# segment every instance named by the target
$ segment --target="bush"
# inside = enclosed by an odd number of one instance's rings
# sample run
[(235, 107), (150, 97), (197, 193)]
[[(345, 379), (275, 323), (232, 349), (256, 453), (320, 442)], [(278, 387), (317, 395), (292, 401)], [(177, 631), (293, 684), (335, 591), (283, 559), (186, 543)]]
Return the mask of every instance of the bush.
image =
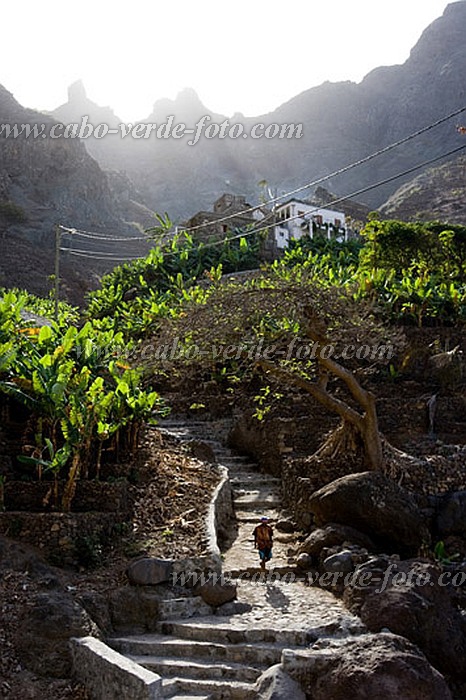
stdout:
[(3, 218), (6, 222), (10, 224), (19, 223), (23, 223), (27, 220), (27, 216), (22, 208), (14, 203), (9, 201), (0, 202), (0, 218)]

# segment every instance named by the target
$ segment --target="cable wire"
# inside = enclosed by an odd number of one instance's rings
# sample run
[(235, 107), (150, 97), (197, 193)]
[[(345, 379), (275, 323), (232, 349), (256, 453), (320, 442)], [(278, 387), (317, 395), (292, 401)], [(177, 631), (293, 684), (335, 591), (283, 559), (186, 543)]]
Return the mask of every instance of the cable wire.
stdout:
[(361, 159), (339, 169), (325, 176), (289, 191), (283, 194), (269, 199), (262, 203), (228, 215), (214, 221), (208, 222), (183, 229), (188, 233), (227, 221), (233, 218), (254, 212), (269, 204), (273, 204), (280, 200), (285, 199), (304, 190), (322, 183), (336, 176), (344, 173), (396, 148), (425, 133), (455, 116), (457, 116), (466, 110), (466, 106), (457, 110), (400, 140), (389, 145)]
[[(466, 143), (460, 146), (447, 152), (429, 159), (421, 163), (371, 185), (364, 187), (349, 194), (331, 200), (326, 206), (332, 206), (339, 203), (344, 200), (350, 199), (371, 190), (393, 181), (433, 163), (437, 161), (455, 154), (466, 148)], [(280, 221), (247, 231), (215, 241), (203, 243), (203, 248), (209, 248), (224, 244), (241, 238), (245, 238), (265, 231), (276, 225), (281, 225), (297, 219), (302, 219), (303, 215), (296, 215)], [(95, 255), (90, 252), (72, 250), (65, 248), (60, 248), (70, 254), (87, 258), (125, 261), (141, 259), (141, 256), (119, 258), (121, 257), (110, 257), (112, 254), (97, 251)], [(306, 218), (323, 207), (316, 207), (305, 213)], [(178, 254), (176, 252), (164, 253), (164, 258)], [(101, 255), (105, 257), (98, 257)]]
[(151, 240), (147, 236), (141, 237), (134, 237), (108, 236), (104, 234), (99, 234), (96, 232), (91, 232), (80, 230), (75, 228), (71, 228), (60, 225), (59, 227), (64, 234), (74, 235), (75, 236), (88, 238), (96, 240), (105, 240), (118, 242), (123, 241), (147, 241)]
[[(243, 215), (250, 214), (268, 205), (272, 204), (315, 186), (364, 164), (414, 139), (456, 116), (466, 111), (466, 105), (456, 110), (421, 129), (369, 155), (335, 171), (287, 192), (245, 209), (205, 223), (182, 229), (188, 233), (207, 228)], [(97, 240), (122, 241), (143, 241), (150, 242), (150, 238), (146, 236), (142, 237), (131, 237), (109, 236), (68, 227), (60, 226), (61, 230), (66, 233)], [(341, 200), (349, 197), (344, 197), (337, 200)]]

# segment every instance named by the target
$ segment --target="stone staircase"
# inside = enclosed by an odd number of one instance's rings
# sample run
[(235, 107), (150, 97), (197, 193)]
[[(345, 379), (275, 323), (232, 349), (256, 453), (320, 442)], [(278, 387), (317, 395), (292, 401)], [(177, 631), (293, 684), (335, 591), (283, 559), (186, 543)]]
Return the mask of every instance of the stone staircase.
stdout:
[(199, 421), (172, 421), (164, 421), (160, 429), (183, 441), (197, 440), (209, 444), (215, 453), (218, 463), (228, 468), (232, 487), (237, 530), (230, 546), (224, 554), (223, 569), (225, 577), (238, 579), (238, 602), (243, 604), (241, 613), (224, 616), (216, 613), (198, 597), (166, 600), (161, 607), (155, 634), (116, 637), (106, 641), (113, 648), (162, 677), (164, 697), (180, 700), (249, 700), (257, 697), (254, 688), (255, 681), (269, 666), (279, 663), (284, 649), (301, 649), (321, 637), (354, 634), (362, 631), (360, 621), (349, 614), (331, 593), (307, 586), (294, 574), (292, 580), (280, 580), (283, 574), (296, 571), (288, 562), (287, 551), (294, 535), (275, 533), (272, 561), (266, 576), (260, 571), (258, 554), (253, 548), (253, 530), (262, 515), (267, 515), (273, 525), (281, 515), (280, 480), (261, 472), (256, 464), (225, 447), (221, 434), (225, 427)]
[(271, 665), (279, 663), (283, 649), (302, 648), (303, 636), (290, 630), (288, 634), (275, 635), (273, 630), (263, 630), (263, 641), (249, 642), (246, 631), (236, 630), (227, 624), (217, 626), (209, 623), (200, 624), (193, 621), (174, 621), (160, 624), (160, 634), (144, 635), (112, 639), (112, 647), (138, 663), (162, 676), (164, 697), (180, 700), (190, 698), (219, 698), (245, 700), (254, 697), (254, 683), (262, 672)]

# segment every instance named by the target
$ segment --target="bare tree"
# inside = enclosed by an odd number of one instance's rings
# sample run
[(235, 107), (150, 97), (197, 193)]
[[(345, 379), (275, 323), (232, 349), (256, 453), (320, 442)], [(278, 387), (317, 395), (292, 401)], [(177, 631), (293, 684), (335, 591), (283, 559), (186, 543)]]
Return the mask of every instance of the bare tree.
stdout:
[[(366, 468), (374, 470), (384, 468), (384, 455), (377, 417), (375, 396), (362, 386), (360, 376), (377, 366), (388, 363), (395, 349), (400, 350), (404, 341), (400, 332), (385, 328), (375, 317), (371, 307), (353, 301), (348, 293), (334, 287), (324, 287), (306, 279), (291, 281), (265, 275), (251, 281), (222, 283), (208, 290), (202, 302), (187, 304), (180, 318), (167, 324), (158, 339), (159, 344), (167, 343), (174, 338), (183, 343), (191, 362), (215, 364), (235, 361), (238, 373), (247, 368), (275, 378), (279, 383), (296, 387), (313, 396), (321, 405), (341, 418), (342, 424), (323, 448), (334, 453), (361, 450)], [(358, 353), (358, 348), (365, 348), (364, 353)], [(179, 361), (186, 363), (188, 359), (181, 357)], [(342, 387), (345, 391), (346, 398), (342, 398)]]

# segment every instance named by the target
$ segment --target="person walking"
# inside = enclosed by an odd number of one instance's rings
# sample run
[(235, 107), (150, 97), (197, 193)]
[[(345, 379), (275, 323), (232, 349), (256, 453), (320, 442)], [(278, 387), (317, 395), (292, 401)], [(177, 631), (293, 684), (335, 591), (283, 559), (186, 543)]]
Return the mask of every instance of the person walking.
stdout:
[(254, 540), (254, 548), (258, 549), (260, 558), (260, 565), (262, 570), (265, 570), (267, 562), (272, 558), (273, 536), (273, 529), (268, 522), (268, 518), (264, 516), (261, 519), (260, 523), (255, 528), (253, 532)]

